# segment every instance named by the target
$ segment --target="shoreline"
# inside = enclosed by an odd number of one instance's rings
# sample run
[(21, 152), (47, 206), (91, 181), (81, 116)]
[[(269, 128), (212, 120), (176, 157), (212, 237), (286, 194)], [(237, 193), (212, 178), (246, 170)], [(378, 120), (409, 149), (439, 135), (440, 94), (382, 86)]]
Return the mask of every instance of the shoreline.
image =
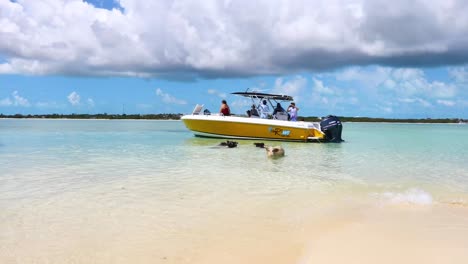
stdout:
[(77, 120), (84, 121), (82, 120), (99, 121), (126, 121), (124, 120), (133, 121), (182, 121), (179, 119), (133, 119), (127, 118), (129, 119), (123, 118), (120, 119), (114, 118), (67, 118), (0, 118), (0, 120), (58, 120)]
[[(0, 120), (95, 120), (93, 121), (106, 120), (111, 121), (115, 120), (124, 121), (122, 120), (137, 121), (181, 121), (181, 119), (168, 119), (160, 118), (162, 119), (152, 118), (70, 118), (64, 117), (64, 118), (30, 117), (0, 117)], [(342, 121), (342, 123), (366, 123), (370, 124), (375, 123), (383, 123), (406, 124), (446, 124), (463, 125), (468, 124), (467, 122), (455, 122), (457, 121), (449, 122), (436, 122), (434, 119), (434, 122), (428, 121), (424, 119), (418, 120), (414, 122), (403, 121), (399, 121), (396, 119), (391, 119), (391, 121), (381, 121), (383, 120), (375, 121), (370, 121), (368, 120), (364, 121), (360, 121), (352, 120)], [(304, 122), (320, 122), (320, 119), (315, 121), (301, 121)]]

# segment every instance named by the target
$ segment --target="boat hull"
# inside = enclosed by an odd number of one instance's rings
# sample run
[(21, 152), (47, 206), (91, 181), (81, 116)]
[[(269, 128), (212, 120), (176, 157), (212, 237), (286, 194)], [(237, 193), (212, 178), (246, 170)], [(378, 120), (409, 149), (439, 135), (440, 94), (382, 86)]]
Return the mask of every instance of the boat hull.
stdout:
[(288, 141), (300, 141), (304, 142), (321, 140), (325, 137), (324, 133), (320, 131), (319, 124), (308, 122), (296, 122), (267, 119), (262, 119), (242, 117), (228, 116), (200, 115), (186, 115), (181, 118), (187, 128), (194, 132), (196, 136), (217, 138), (258, 139)]

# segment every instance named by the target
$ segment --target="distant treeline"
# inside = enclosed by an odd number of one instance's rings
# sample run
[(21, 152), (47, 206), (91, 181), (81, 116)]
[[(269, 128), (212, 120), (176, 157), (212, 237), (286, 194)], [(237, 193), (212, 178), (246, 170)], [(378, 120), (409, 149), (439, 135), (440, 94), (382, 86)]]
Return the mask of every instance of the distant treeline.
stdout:
[[(407, 119), (385, 118), (380, 118), (360, 117), (339, 117), (342, 122), (382, 122), (405, 123), (451, 123), (468, 122), (468, 120), (465, 120), (457, 118), (440, 118), (434, 119), (430, 118), (420, 119)], [(304, 121), (311, 121), (315, 122), (319, 121), (319, 117), (304, 117)]]
[(8, 115), (0, 114), (0, 118), (38, 118), (59, 119), (141, 119), (164, 120), (179, 120), (182, 114), (143, 114), (145, 115), (139, 114), (110, 114), (104, 113), (102, 114), (51, 114), (21, 115), (23, 114)]
[[(37, 118), (60, 119), (136, 119), (159, 120), (179, 120), (182, 114), (110, 114), (105, 113), (101, 114), (51, 114), (21, 115), (23, 114), (8, 115), (0, 114), (0, 118)], [(413, 123), (456, 123), (463, 122), (467, 124), (468, 120), (464, 119), (454, 118), (434, 119), (430, 118), (420, 119), (405, 119), (383, 118), (357, 117), (339, 117), (342, 122), (378, 122)], [(299, 117), (298, 120), (311, 121), (316, 122), (321, 120), (317, 117)]]

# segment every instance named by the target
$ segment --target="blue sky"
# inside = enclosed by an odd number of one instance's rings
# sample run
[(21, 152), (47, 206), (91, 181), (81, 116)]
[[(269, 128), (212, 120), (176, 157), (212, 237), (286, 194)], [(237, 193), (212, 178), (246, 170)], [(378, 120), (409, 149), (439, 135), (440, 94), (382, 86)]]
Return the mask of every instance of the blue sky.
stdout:
[(221, 99), (227, 99), (234, 113), (244, 113), (250, 102), (229, 94), (238, 91), (253, 90), (292, 95), (300, 109), (300, 115), (311, 116), (327, 115), (408, 118), (468, 118), (468, 20), (464, 18), (468, 12), (468, 4), (463, 1), (433, 1), (426, 3), (397, 0), (390, 5), (385, 1), (376, 0), (290, 1), (184, 1), (100, 0), (91, 1), (71, 0), (34, 1), (30, 0), (0, 0), (0, 114), (87, 113), (188, 113), (200, 102), (212, 111), (218, 111)]

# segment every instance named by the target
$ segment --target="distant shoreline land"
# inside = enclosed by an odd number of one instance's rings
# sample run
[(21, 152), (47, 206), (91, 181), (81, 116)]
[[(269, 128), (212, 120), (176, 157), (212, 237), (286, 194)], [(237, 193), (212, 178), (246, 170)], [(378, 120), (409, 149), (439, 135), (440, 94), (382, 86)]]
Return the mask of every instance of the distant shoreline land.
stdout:
[[(17, 119), (89, 119), (112, 120), (123, 120), (127, 119), (146, 120), (179, 120), (183, 114), (171, 114), (167, 113), (161, 114), (110, 114), (104, 113), (102, 114), (39, 114), (29, 115), (18, 114), (10, 115), (0, 114), (0, 119), (8, 119), (12, 118)], [(342, 122), (377, 122), (400, 123), (464, 123), (464, 124), (468, 123), (468, 119), (454, 118), (422, 118), (424, 119), (410, 118), (401, 119), (395, 118), (383, 118), (361, 117), (339, 117)], [(299, 117), (299, 120), (315, 122), (320, 121), (319, 117), (315, 117)]]
[(0, 118), (30, 119), (86, 119), (115, 120), (135, 119), (148, 120), (180, 120), (180, 118), (183, 114), (129, 114), (110, 114), (104, 113), (102, 114), (38, 114), (30, 115), (32, 114), (24, 115), (20, 114), (8, 115), (0, 114)]

